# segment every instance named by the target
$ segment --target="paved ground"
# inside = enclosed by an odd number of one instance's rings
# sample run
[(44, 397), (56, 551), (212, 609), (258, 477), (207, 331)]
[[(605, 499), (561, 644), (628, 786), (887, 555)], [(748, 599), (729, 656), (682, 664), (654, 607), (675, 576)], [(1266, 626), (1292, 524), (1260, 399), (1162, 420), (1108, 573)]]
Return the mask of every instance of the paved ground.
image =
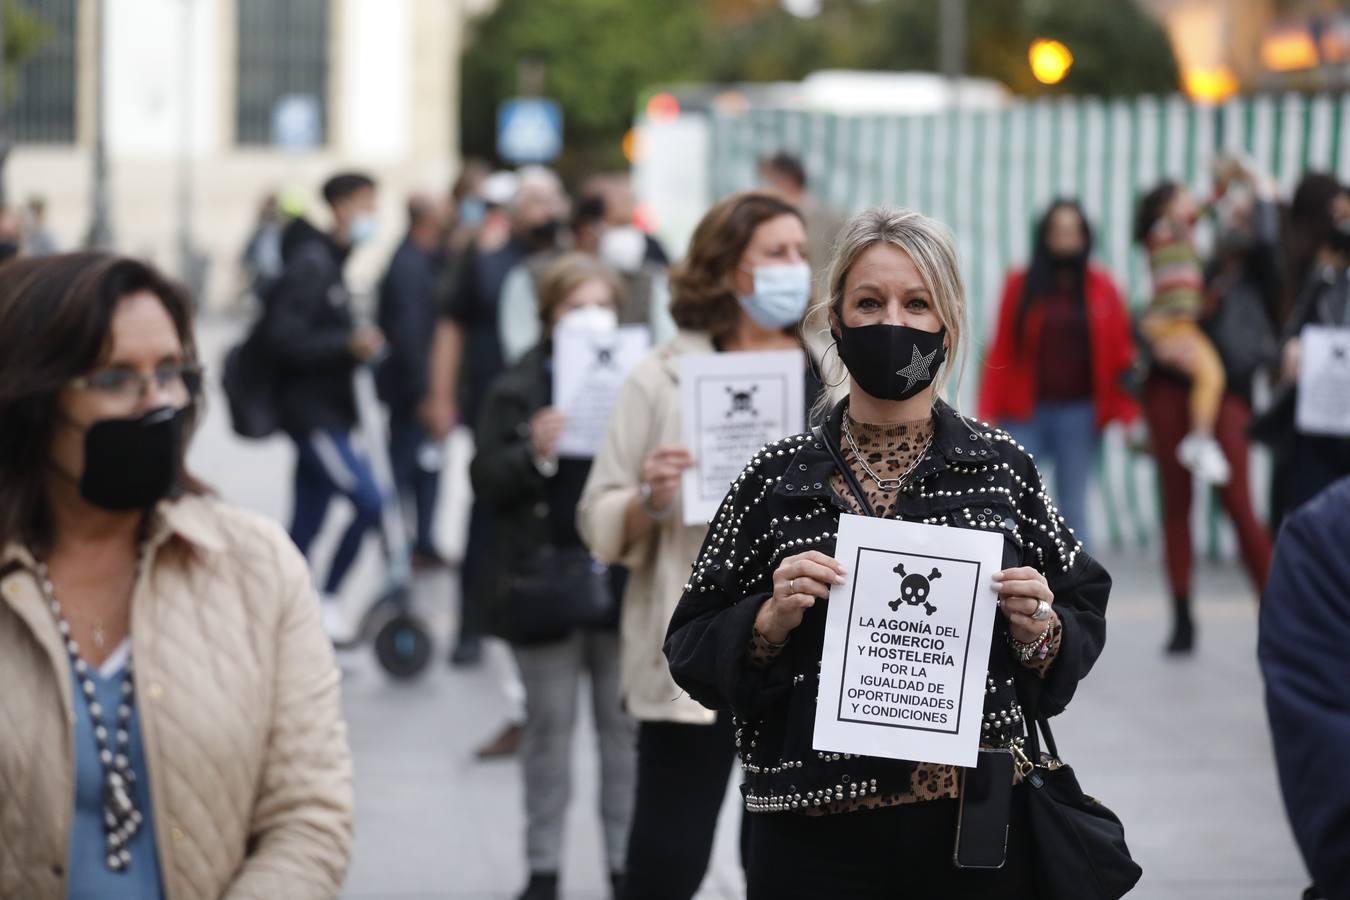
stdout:
[[(1250, 591), (1232, 567), (1206, 568), (1198, 574), (1200, 650), (1191, 661), (1167, 661), (1158, 653), (1166, 626), (1158, 561), (1137, 554), (1105, 560), (1117, 581), (1109, 616), (1109, 646), (1070, 710), (1056, 725), (1062, 752), (1074, 764), (1086, 789), (1112, 806), (1127, 824), (1127, 838), (1147, 874), (1131, 897), (1141, 900), (1279, 900), (1297, 898), (1307, 879), (1288, 832), (1276, 785), (1254, 654), (1255, 616)], [(417, 898), (508, 898), (524, 882), (520, 776), (514, 763), (478, 764), (471, 749), (500, 725), (502, 704), (491, 664), (466, 674), (438, 663), (427, 677), (409, 686), (389, 683), (363, 652), (346, 659), (345, 702), (356, 761), (358, 814), (356, 853), (345, 897), (363, 900), (413, 900)], [(288, 512), (290, 451), (284, 442), (242, 444), (229, 435), (217, 397), (194, 451), (195, 468), (230, 500), (280, 518)], [(582, 728), (575, 744), (575, 800), (569, 823), (564, 893), (569, 900), (606, 897), (598, 824), (593, 743)], [(719, 831), (716, 859), (699, 898), (740, 898), (733, 826)], [(466, 491), (461, 470), (467, 447), (456, 441), (441, 536), (448, 550), (459, 548)], [(443, 576), (419, 583), (420, 600), (442, 635), (448, 634), (451, 578)], [(379, 562), (368, 547), (348, 592), (354, 611), (379, 581)], [(203, 328), (204, 356), (214, 365), (236, 327), (212, 322)], [(729, 802), (723, 823), (734, 823), (734, 805)]]

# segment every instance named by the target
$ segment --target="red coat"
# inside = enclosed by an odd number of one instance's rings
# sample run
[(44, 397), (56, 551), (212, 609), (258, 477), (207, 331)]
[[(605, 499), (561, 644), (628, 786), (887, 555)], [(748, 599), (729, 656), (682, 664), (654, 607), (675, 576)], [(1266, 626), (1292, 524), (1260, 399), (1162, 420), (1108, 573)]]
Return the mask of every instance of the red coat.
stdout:
[[(1018, 349), (1015, 331), (1026, 272), (1018, 269), (1007, 276), (1002, 294), (997, 331), (984, 363), (978, 406), (980, 418), (992, 422), (1027, 420), (1032, 416), (1037, 402), (1037, 368), (1041, 323), (1041, 316), (1035, 310), (1027, 317), (1025, 345)], [(1139, 414), (1135, 400), (1121, 386), (1122, 375), (1133, 365), (1134, 347), (1129, 312), (1110, 276), (1100, 269), (1089, 266), (1085, 290), (1091, 347), (1093, 394), (1098, 429), (1116, 420), (1129, 423)]]

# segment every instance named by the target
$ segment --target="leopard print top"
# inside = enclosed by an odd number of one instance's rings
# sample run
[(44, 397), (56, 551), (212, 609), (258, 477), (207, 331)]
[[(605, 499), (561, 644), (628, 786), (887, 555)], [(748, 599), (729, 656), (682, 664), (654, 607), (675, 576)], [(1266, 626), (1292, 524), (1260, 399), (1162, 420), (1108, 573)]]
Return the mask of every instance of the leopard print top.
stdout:
[[(933, 430), (933, 417), (887, 425), (877, 425), (858, 422), (849, 416), (849, 429), (868, 466), (884, 480), (896, 479), (907, 471), (925, 449)], [(801, 810), (805, 815), (820, 815), (894, 806), (937, 799), (959, 798), (959, 767), (921, 762), (913, 771), (909, 793), (870, 796), (834, 802)], [(885, 490), (875, 483), (859, 463), (846, 439), (842, 439), (842, 454), (876, 514), (882, 517), (893, 517), (899, 490)], [(748, 656), (751, 666), (766, 667), (785, 645), (771, 644), (756, 631), (753, 635)], [(1044, 676), (1059, 648), (1059, 623), (1056, 617), (1051, 625), (1049, 651), (1044, 659), (1033, 659), (1024, 664)], [(848, 486), (842, 472), (832, 475), (832, 489), (858, 514), (865, 513)]]

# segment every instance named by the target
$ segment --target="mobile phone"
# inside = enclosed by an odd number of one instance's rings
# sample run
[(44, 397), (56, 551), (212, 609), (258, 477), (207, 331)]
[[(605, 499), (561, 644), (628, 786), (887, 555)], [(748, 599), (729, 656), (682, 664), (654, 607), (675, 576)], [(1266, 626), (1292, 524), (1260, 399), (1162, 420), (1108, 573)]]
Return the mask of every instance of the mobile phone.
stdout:
[(962, 768), (956, 840), (953, 857), (956, 867), (964, 869), (1000, 869), (1005, 863), (1010, 818), (1014, 762), (1011, 749), (980, 749), (976, 768)]

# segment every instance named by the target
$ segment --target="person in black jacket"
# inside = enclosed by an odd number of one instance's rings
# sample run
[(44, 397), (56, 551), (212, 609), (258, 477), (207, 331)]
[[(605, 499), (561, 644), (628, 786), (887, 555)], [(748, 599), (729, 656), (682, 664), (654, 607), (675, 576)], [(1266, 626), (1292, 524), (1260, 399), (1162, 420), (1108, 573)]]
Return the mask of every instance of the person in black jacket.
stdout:
[(1275, 508), (1272, 512), (1273, 526), (1278, 527), (1282, 517), (1319, 494), (1326, 487), (1350, 473), (1350, 437), (1303, 432), (1298, 425), (1296, 411), (1302, 352), (1302, 329), (1311, 326), (1350, 329), (1350, 189), (1343, 187), (1327, 201), (1331, 224), (1318, 247), (1310, 273), (1281, 336), (1281, 362), (1276, 399), (1256, 428), (1274, 449)]
[(294, 482), (294, 511), (289, 535), (307, 557), (334, 495), (344, 494), (355, 507), (355, 515), (342, 538), (323, 584), (325, 624), (331, 635), (340, 637), (346, 628), (335, 599), (367, 531), (378, 524), (383, 500), (368, 463), (356, 453), (349, 435), (357, 421), (352, 378), (355, 367), (379, 355), (385, 340), (377, 328), (356, 324), (351, 307), (351, 296), (343, 277), (343, 268), (352, 248), (373, 238), (375, 189), (372, 179), (356, 172), (332, 176), (323, 186), (323, 195), (333, 214), (333, 229), (325, 234), (303, 219), (293, 221), (282, 236), (284, 272), (267, 297), (264, 324), (265, 341), (278, 367), (278, 401), (284, 430), (296, 444), (297, 458)]
[(416, 194), (408, 200), (409, 227), (380, 284), (377, 322), (388, 341), (389, 353), (380, 366), (379, 390), (390, 411), (390, 455), (395, 481), (401, 496), (411, 497), (416, 510), (413, 561), (415, 567), (436, 567), (444, 564), (434, 540), (434, 522), (442, 461), (441, 442), (431, 435), (417, 413), (427, 394), (430, 352), (437, 319), (437, 297), (442, 271), (442, 242), (447, 219), (445, 205), (430, 195)]
[(1002, 535), (1004, 570), (992, 575), (1000, 606), (989, 652), (981, 745), (1021, 749), (1028, 717), (1060, 714), (1102, 650), (1110, 577), (1081, 547), (1048, 497), (1032, 459), (1004, 432), (962, 416), (938, 398), (968, 328), (964, 295), (951, 237), (938, 223), (908, 210), (872, 210), (855, 217), (841, 237), (828, 276), (828, 293), (806, 320), (825, 327), (835, 340), (839, 361), (825, 367), (825, 383), (850, 387), (825, 418), (820, 435), (807, 433), (770, 444), (757, 453), (735, 482), (716, 516), (670, 625), (665, 650), (674, 680), (701, 704), (733, 712), (745, 780), (742, 788), (748, 813), (747, 880), (750, 898), (889, 898), (898, 896), (1026, 900), (1037, 897), (1036, 854), (1024, 791), (1014, 790), (1005, 865), (999, 870), (957, 869), (952, 860), (962, 783), (954, 766), (816, 751), (813, 736), (827, 598), (848, 571), (833, 555), (840, 514), (862, 513)]
[(1258, 653), (1265, 684), (1265, 696), (1282, 793), (1296, 841), (1318, 887), (1304, 896), (1350, 900), (1350, 780), (1350, 665), (1350, 595), (1345, 588), (1350, 572), (1345, 550), (1350, 546), (1350, 478), (1343, 478), (1291, 514), (1279, 533), (1271, 576), (1261, 607)]
[(530, 880), (520, 900), (553, 900), (557, 897), (564, 819), (570, 794), (570, 751), (582, 676), (588, 679), (600, 754), (601, 804), (606, 853), (617, 896), (622, 881), (636, 778), (636, 724), (622, 709), (619, 692), (618, 570), (610, 570), (609, 592), (614, 612), (600, 627), (556, 628), (516, 618), (506, 602), (509, 578), (547, 553), (589, 559), (576, 526), (576, 509), (591, 466), (591, 459), (558, 458), (557, 447), (566, 420), (550, 403), (552, 391), (552, 332), (560, 322), (607, 318), (613, 328), (623, 289), (616, 275), (599, 262), (583, 254), (567, 254), (542, 274), (538, 306), (545, 339), (498, 379), (489, 390), (477, 428), (477, 451), (470, 470), (476, 496), (496, 517), (498, 523), (475, 589), (484, 592), (490, 630), (509, 641), (525, 687), (526, 711), (522, 742), (527, 820), (526, 841)]

